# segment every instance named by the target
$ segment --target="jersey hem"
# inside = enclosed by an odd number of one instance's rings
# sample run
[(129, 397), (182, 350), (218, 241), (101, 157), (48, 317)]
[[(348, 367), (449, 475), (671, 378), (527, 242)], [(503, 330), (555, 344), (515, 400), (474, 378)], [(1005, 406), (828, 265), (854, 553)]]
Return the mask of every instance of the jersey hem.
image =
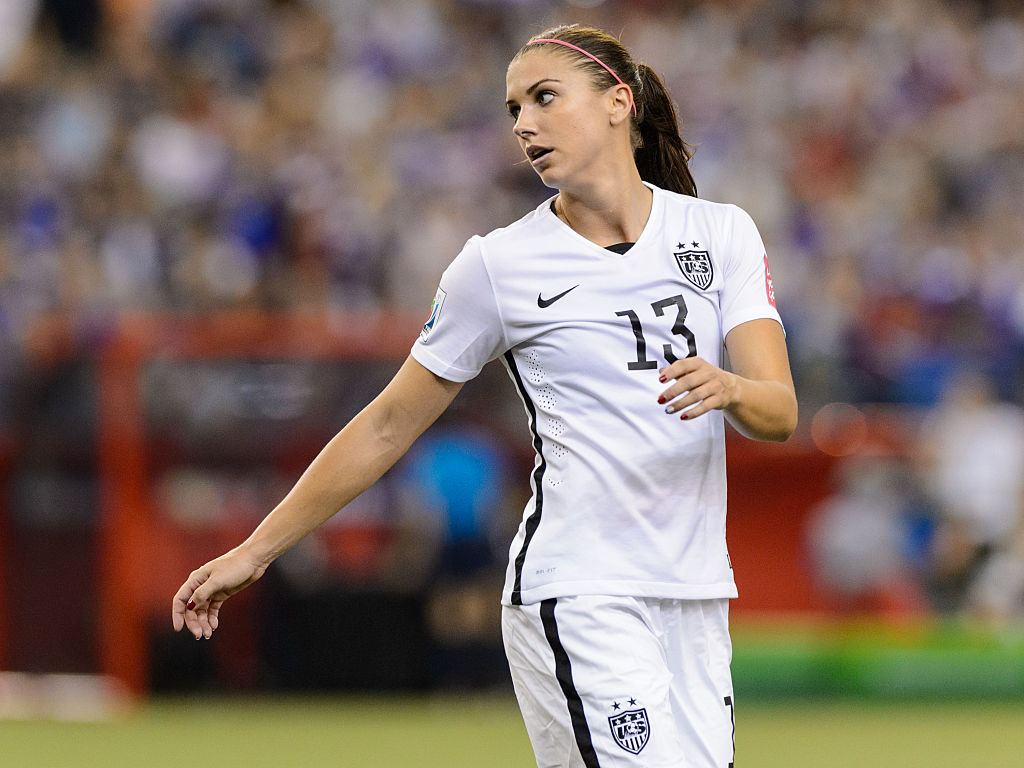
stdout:
[(761, 319), (770, 319), (779, 323), (783, 330), (784, 335), (786, 334), (785, 327), (777, 314), (765, 310), (761, 308), (752, 308), (752, 310), (739, 314), (734, 317), (730, 317), (730, 321), (727, 326), (723, 321), (723, 338), (736, 327), (750, 321)]
[(448, 380), (461, 383), (469, 381), (479, 374), (479, 370), (475, 371), (470, 371), (456, 367), (444, 362), (418, 344), (412, 347), (410, 354), (419, 363), (436, 375)]
[(531, 604), (553, 598), (586, 595), (596, 595), (638, 597), (661, 599), (692, 599), (696, 600), (738, 597), (738, 591), (734, 582), (720, 582), (708, 584), (688, 584), (657, 582), (629, 582), (578, 581), (574, 582), (560, 582), (522, 591), (515, 595), (512, 590), (506, 589), (502, 592), (502, 605), (512, 605)]

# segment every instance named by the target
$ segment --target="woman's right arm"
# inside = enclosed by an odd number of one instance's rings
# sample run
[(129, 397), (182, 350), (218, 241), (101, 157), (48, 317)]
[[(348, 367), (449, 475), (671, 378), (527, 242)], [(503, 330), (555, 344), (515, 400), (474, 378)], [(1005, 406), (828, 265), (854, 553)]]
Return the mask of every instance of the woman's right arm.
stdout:
[(219, 623), (219, 610), (225, 600), (261, 577), (271, 562), (368, 488), (406, 452), (418, 436), (439, 417), (463, 386), (437, 376), (409, 357), (387, 387), (331, 440), (310, 465), (293, 488), (242, 544), (193, 572), (175, 595), (172, 602), (172, 621), (175, 631), (186, 627), (197, 638), (209, 638)]

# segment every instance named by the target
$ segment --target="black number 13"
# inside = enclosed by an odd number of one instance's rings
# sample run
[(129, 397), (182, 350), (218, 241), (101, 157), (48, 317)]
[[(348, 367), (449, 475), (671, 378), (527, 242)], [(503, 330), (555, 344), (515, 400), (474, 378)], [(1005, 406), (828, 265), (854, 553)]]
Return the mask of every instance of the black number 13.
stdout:
[[(687, 315), (687, 309), (683, 295), (676, 295), (652, 303), (651, 307), (657, 317), (663, 317), (667, 308), (673, 305), (677, 307), (677, 314), (671, 330), (672, 334), (680, 336), (686, 340), (688, 351), (686, 357), (693, 357), (697, 354), (694, 334), (684, 325)], [(629, 309), (616, 312), (617, 316), (628, 317), (636, 340), (637, 360), (626, 363), (629, 371), (655, 369), (659, 366), (657, 361), (647, 358), (647, 345), (639, 315), (635, 310)], [(663, 347), (663, 354), (668, 363), (675, 362), (678, 358), (675, 354), (671, 344), (665, 343)]]

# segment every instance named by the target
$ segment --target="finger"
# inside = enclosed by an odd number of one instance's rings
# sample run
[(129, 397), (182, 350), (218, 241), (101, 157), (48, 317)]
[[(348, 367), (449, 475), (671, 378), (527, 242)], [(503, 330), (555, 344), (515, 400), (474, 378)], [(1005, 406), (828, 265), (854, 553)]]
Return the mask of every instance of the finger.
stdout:
[(208, 640), (213, 633), (208, 606), (197, 606), (195, 609), (187, 611), (185, 615), (185, 620), (190, 632), (197, 640), (205, 638)]
[(679, 418), (684, 421), (687, 421), (695, 419), (713, 410), (718, 410), (716, 406), (708, 405), (706, 401), (705, 401), (692, 408), (682, 413)]
[(186, 610), (184, 614), (184, 621), (190, 632), (197, 640), (205, 636), (209, 637), (212, 633), (209, 623), (208, 613), (209, 609), (209, 601), (206, 595), (211, 589), (209, 582), (205, 582), (193, 592), (186, 606)]
[(668, 389), (675, 387), (677, 393), (688, 389), (713, 377), (718, 369), (700, 358), (692, 357), (678, 360), (667, 367), (662, 369), (659, 378), (662, 383), (672, 382)]
[(208, 613), (209, 617), (209, 622), (212, 630), (216, 630), (219, 626), (219, 615), (220, 609), (224, 602), (224, 600), (215, 600), (211, 602)]
[(691, 391), (684, 396), (666, 406), (666, 413), (676, 413), (682, 411), (687, 411), (684, 415), (688, 418), (693, 418), (718, 407), (721, 401), (717, 393), (717, 389), (711, 382)]
[[(712, 382), (702, 371), (695, 371), (676, 380), (675, 383), (662, 392), (658, 398), (658, 404), (664, 404), (682, 397), (692, 397), (692, 393), (706, 387)], [(692, 399), (686, 403), (675, 402), (673, 410), (678, 410), (697, 401), (700, 397)], [(674, 411), (667, 409), (670, 413)]]
[(692, 408), (681, 413), (679, 418), (684, 421), (691, 420), (703, 415), (715, 409), (707, 404), (706, 401), (703, 401)]
[(179, 631), (185, 626), (185, 614), (192, 606), (192, 595), (195, 587), (192, 583), (192, 577), (181, 586), (172, 599), (172, 625), (175, 631)]
[(188, 610), (184, 616), (184, 621), (187, 628), (190, 633), (197, 640), (201, 638), (203, 633), (198, 614), (195, 610)]
[(685, 391), (677, 398), (671, 401), (665, 410), (670, 413), (682, 410), (714, 396), (719, 392), (720, 388), (715, 381), (706, 381), (708, 382), (695, 383)]
[(212, 577), (205, 582), (193, 593), (194, 609), (202, 635), (208, 639), (219, 624), (219, 612), (228, 595), (221, 585)]
[[(201, 637), (209, 640), (214, 631), (209, 619), (209, 612), (204, 610), (197, 613), (197, 618), (198, 618), (201, 631)], [(197, 639), (201, 639), (198, 636)]]
[(208, 573), (202, 574), (202, 580), (197, 583), (191, 595), (191, 601), (194, 603), (196, 612), (204, 612), (209, 609), (209, 604), (215, 599), (222, 588), (218, 580)]
[(673, 383), (660, 393), (657, 399), (658, 404), (664, 404), (677, 398), (687, 393), (691, 388), (686, 382), (681, 379), (676, 379)]
[(179, 604), (179, 602), (176, 598), (172, 603), (172, 626), (174, 631), (177, 632), (182, 630), (184, 626), (184, 620), (185, 608)]
[(698, 369), (707, 363), (702, 358), (694, 356), (694, 357), (679, 358), (667, 366), (659, 370), (659, 379), (664, 383), (671, 379), (677, 379)]
[(703, 398), (692, 407), (682, 413), (679, 417), (684, 421), (696, 418), (705, 414), (713, 410), (718, 410), (722, 408), (722, 400), (716, 393)]

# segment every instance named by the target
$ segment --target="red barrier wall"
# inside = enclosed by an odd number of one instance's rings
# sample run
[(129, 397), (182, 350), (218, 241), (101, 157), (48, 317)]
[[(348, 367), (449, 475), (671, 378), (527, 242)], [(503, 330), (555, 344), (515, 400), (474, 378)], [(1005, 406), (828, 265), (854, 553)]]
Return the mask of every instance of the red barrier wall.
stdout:
[[(118, 325), (97, 357), (98, 407), (97, 463), (100, 480), (101, 523), (98, 532), (96, 605), (83, 608), (96, 615), (101, 670), (119, 679), (132, 691), (143, 693), (147, 687), (148, 633), (153, 621), (169, 621), (170, 596), (191, 568), (237, 544), (251, 529), (251, 520), (226, 521), (197, 535), (155, 512), (154, 477), (161, 470), (156, 447), (149, 444), (141, 401), (140, 376), (146, 363), (154, 358), (180, 360), (385, 360), (397, 362), (404, 358), (419, 327), (419, 319), (384, 316), (361, 318), (245, 312), (205, 317), (130, 316)], [(834, 607), (815, 590), (803, 536), (809, 514), (832, 490), (835, 458), (816, 448), (804, 417), (799, 434), (785, 444), (756, 443), (729, 432), (729, 545), (740, 593), (732, 611), (740, 615), (820, 613)], [(0, 669), (4, 668), (5, 650), (14, 630), (4, 589), (12, 589), (9, 558), (5, 561), (4, 509), (0, 508), (0, 574), (5, 578), (0, 594)], [(234, 660), (248, 659), (244, 629), (240, 627), (242, 641), (232, 644)], [(241, 622), (252, 612), (241, 598), (235, 612)], [(12, 450), (0, 453), (0, 480)], [(891, 424), (892, 419), (869, 417), (870, 423)], [(245, 678), (240, 668), (229, 677)]]

